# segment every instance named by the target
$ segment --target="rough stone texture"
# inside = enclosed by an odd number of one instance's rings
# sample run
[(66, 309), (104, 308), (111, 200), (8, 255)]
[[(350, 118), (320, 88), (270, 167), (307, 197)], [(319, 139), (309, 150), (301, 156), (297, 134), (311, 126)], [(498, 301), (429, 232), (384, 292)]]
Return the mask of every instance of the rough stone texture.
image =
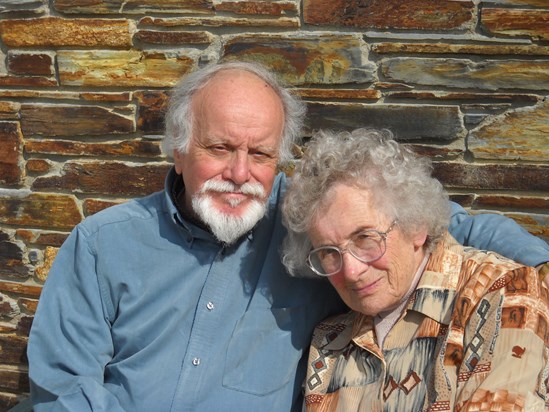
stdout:
[(60, 83), (64, 86), (79, 86), (83, 87), (106, 86), (114, 85), (118, 87), (169, 87), (174, 85), (180, 77), (191, 70), (194, 64), (194, 60), (186, 56), (161, 52), (121, 51), (104, 51), (59, 51), (57, 55), (59, 70)]
[(490, 33), (511, 36), (529, 36), (536, 39), (543, 40), (549, 40), (549, 11), (539, 10), (515, 9), (483, 8), (481, 14), (481, 25)]
[(52, 53), (13, 52), (8, 52), (8, 62), (7, 62), (9, 73), (16, 75), (34, 75), (51, 76), (55, 74), (54, 67), (53, 68), (54, 57)]
[(94, 106), (77, 106), (42, 104), (38, 105), (22, 104), (21, 109), (21, 126), (23, 133), (27, 136), (39, 135), (52, 136), (102, 135), (109, 133), (114, 134), (135, 132), (135, 108), (131, 106), (118, 106), (113, 108)]
[(64, 164), (62, 175), (56, 176), (37, 177), (31, 188), (38, 191), (57, 191), (92, 194), (103, 194), (109, 196), (120, 196), (133, 197), (145, 195), (163, 189), (165, 176), (171, 165), (160, 163), (148, 163), (144, 165), (115, 162), (75, 162), (69, 161)]
[(350, 26), (360, 28), (391, 29), (413, 29), (442, 30), (461, 29), (473, 19), (474, 3), (469, 1), (419, 0), (408, 2), (397, 0), (374, 0), (363, 2), (352, 0), (304, 0), (304, 19), (307, 24), (338, 26)]
[(18, 122), (6, 122), (0, 121), (0, 185), (7, 187), (18, 187), (22, 182), (24, 175), (22, 152), (23, 137)]
[[(161, 189), (170, 164), (160, 151), (166, 109), (171, 87), (186, 73), (221, 60), (241, 59), (263, 62), (309, 104), (305, 139), (317, 128), (388, 127), (413, 150), (435, 160), (435, 170), (455, 200), (474, 213), (489, 211), (512, 217), (532, 233), (549, 241), (549, 58), (548, 0), (420, 0), (411, 2), (371, 0), (0, 0), (0, 271), (0, 411), (7, 410), (28, 394), (27, 366), (24, 349), (40, 293), (55, 254), (77, 222), (105, 208)], [(295, 162), (282, 170), (291, 175)], [(297, 158), (302, 148), (295, 147)]]
[(383, 74), (388, 80), (427, 86), (438, 86), (460, 88), (473, 88), (483, 90), (518, 89), (524, 89), (549, 91), (549, 60), (486, 60), (480, 63), (469, 60), (459, 59), (411, 58), (386, 58), (380, 66)]
[(51, 194), (34, 193), (23, 197), (8, 197), (0, 196), (0, 224), (4, 224), (13, 226), (34, 227), (42, 227), (59, 230), (64, 230), (71, 229), (82, 220), (82, 216), (76, 203), (75, 198), (71, 196)]
[(330, 84), (363, 83), (370, 82), (375, 79), (375, 65), (364, 60), (363, 43), (358, 36), (346, 35), (337, 36), (327, 35), (317, 35), (313, 37), (293, 38), (277, 36), (256, 36), (250, 37), (242, 36), (229, 40), (224, 48), (225, 60), (250, 60), (262, 62), (266, 65), (275, 69), (288, 84)]
[(123, 20), (83, 19), (71, 20), (53, 17), (42, 18), (29, 20), (8, 20), (0, 21), (0, 37), (7, 46), (14, 47), (38, 47), (42, 46), (51, 47), (67, 46), (82, 47), (102, 47), (127, 48), (131, 46), (131, 41), (129, 21)]
[(370, 105), (353, 103), (339, 104), (333, 104), (309, 103), (307, 125), (309, 130), (328, 129), (336, 130), (340, 129), (349, 130), (361, 127), (390, 128), (399, 140), (412, 140), (433, 139), (443, 141), (450, 141), (463, 136), (466, 132), (460, 117), (459, 109), (454, 106), (441, 107), (435, 106), (387, 105)]
[(508, 111), (501, 115), (493, 117), (471, 132), (468, 138), (468, 148), (476, 158), (485, 159), (506, 159), (515, 160), (520, 159), (532, 161), (547, 161), (549, 157), (549, 101), (545, 101), (537, 106)]
[(140, 14), (149, 12), (158, 13), (212, 13), (213, 5), (211, 1), (205, 0), (128, 0), (124, 1), (102, 0), (78, 0), (75, 5), (75, 0), (54, 0), (54, 7), (57, 11), (65, 13), (101, 14), (136, 13)]

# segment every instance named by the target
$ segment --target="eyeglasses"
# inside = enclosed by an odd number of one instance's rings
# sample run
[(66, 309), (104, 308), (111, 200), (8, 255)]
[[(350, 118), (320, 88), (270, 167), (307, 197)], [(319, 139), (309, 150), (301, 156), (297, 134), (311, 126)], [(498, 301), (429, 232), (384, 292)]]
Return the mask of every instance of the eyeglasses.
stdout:
[(348, 252), (354, 257), (362, 262), (367, 263), (377, 260), (383, 256), (386, 251), (386, 239), (389, 232), (393, 229), (397, 222), (396, 219), (385, 232), (369, 229), (360, 232), (350, 239), (346, 248), (342, 249), (336, 246), (324, 246), (314, 249), (308, 254), (307, 263), (310, 268), (317, 274), (321, 276), (330, 276), (340, 271), (343, 263), (343, 254)]

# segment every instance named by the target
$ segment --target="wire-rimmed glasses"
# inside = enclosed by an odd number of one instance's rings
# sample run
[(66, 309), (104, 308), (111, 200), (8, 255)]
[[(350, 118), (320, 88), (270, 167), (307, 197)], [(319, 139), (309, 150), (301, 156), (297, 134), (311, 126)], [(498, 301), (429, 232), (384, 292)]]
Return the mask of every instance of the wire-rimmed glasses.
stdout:
[(366, 263), (374, 261), (382, 257), (386, 251), (386, 242), (387, 234), (393, 229), (397, 222), (395, 219), (385, 232), (370, 229), (359, 232), (350, 239), (346, 248), (342, 249), (336, 246), (323, 246), (310, 251), (307, 260), (308, 266), (317, 274), (321, 276), (330, 276), (337, 273), (341, 270), (343, 263), (343, 254), (347, 252), (360, 261)]

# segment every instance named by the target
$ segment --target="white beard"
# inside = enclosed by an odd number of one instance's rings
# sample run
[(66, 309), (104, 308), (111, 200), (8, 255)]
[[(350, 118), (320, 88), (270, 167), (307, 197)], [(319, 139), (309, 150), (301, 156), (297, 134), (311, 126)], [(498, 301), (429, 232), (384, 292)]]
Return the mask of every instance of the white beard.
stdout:
[[(210, 179), (204, 183), (199, 191), (192, 198), (192, 206), (194, 211), (203, 222), (207, 225), (218, 240), (228, 245), (232, 244), (243, 235), (251, 230), (264, 215), (266, 211), (266, 200), (260, 200), (265, 198), (265, 189), (258, 183), (246, 183), (240, 187), (230, 182), (214, 180)], [(219, 192), (223, 193), (232, 192), (237, 192), (253, 196), (248, 207), (240, 216), (223, 213), (214, 207), (212, 198), (207, 192)], [(229, 199), (229, 206), (236, 208), (245, 199)]]

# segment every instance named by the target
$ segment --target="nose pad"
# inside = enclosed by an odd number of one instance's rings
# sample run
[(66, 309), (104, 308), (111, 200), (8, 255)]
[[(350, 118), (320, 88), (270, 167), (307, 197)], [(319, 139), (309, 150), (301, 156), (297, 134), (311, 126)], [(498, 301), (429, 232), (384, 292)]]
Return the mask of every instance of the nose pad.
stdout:
[(342, 266), (341, 271), (346, 279), (351, 280), (355, 280), (365, 271), (369, 269), (370, 265), (359, 260), (355, 257), (347, 250), (342, 252)]

